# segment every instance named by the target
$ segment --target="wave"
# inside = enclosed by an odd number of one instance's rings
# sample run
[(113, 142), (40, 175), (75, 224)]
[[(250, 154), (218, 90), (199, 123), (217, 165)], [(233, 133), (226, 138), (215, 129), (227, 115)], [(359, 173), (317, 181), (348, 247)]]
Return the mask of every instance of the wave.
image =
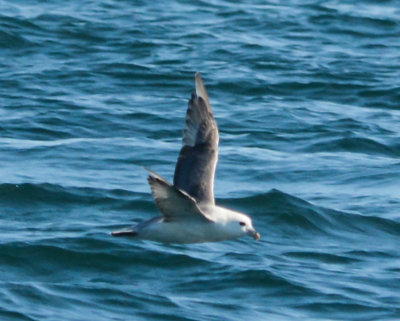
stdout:
[(250, 288), (254, 292), (260, 291), (265, 292), (265, 289), (271, 289), (270, 291), (275, 293), (301, 293), (311, 295), (318, 292), (306, 287), (297, 282), (295, 282), (289, 278), (281, 276), (277, 273), (269, 271), (266, 269), (255, 269), (247, 268), (240, 271), (233, 269), (230, 267), (218, 267), (218, 271), (209, 268), (211, 272), (199, 277), (193, 277), (192, 280), (186, 280), (178, 283), (176, 286), (180, 291), (189, 291), (194, 288), (206, 288), (210, 291), (220, 291), (227, 288), (231, 288), (231, 294), (239, 294), (246, 288)]
[(33, 47), (38, 45), (38, 44), (29, 39), (29, 35), (36, 34), (41, 31), (41, 28), (37, 25), (25, 19), (21, 19), (13, 17), (8, 17), (0, 14), (0, 48), (9, 49), (25, 49)]
[[(397, 236), (400, 232), (400, 222), (376, 216), (367, 216), (360, 214), (344, 212), (315, 205), (297, 197), (287, 194), (273, 188), (270, 192), (242, 198), (221, 199), (216, 202), (221, 205), (251, 214), (258, 223), (265, 227), (268, 233), (288, 235), (286, 234), (307, 236), (309, 232), (327, 235), (340, 235), (344, 232), (356, 233), (383, 233)], [(26, 183), (22, 184), (0, 184), (0, 202), (9, 207), (44, 206), (50, 205), (57, 206), (75, 205), (81, 207), (108, 207), (121, 211), (139, 208), (141, 212), (151, 211), (155, 216), (156, 210), (150, 195), (146, 193), (137, 193), (121, 189), (108, 189), (68, 187), (47, 183), (39, 184)]]
[(59, 185), (46, 183), (36, 184), (32, 183), (14, 184), (5, 183), (0, 185), (0, 202), (10, 205), (17, 205), (19, 206), (29, 204), (30, 206), (34, 204), (38, 205), (42, 204), (61, 205), (71, 204), (86, 205), (115, 205), (126, 206), (130, 202), (135, 201), (137, 205), (142, 205), (144, 206), (150, 202), (137, 199), (144, 195), (121, 189), (115, 189), (109, 190), (96, 188), (70, 187), (66, 187)]
[[(0, 261), (4, 266), (9, 265), (13, 262), (19, 262), (14, 266), (12, 274), (25, 273), (37, 275), (41, 275), (41, 281), (46, 281), (47, 274), (54, 280), (61, 282), (69, 279), (68, 270), (92, 273), (97, 280), (101, 280), (100, 276), (95, 273), (99, 271), (105, 271), (118, 270), (122, 274), (133, 266), (137, 268), (160, 268), (160, 262), (168, 262), (176, 271), (213, 264), (208, 259), (176, 251), (170, 248), (158, 248), (152, 249), (150, 244), (141, 242), (133, 242), (129, 240), (114, 239), (108, 234), (99, 237), (81, 236), (66, 238), (59, 237), (29, 241), (13, 241), (0, 244), (1, 256)], [(29, 271), (25, 271), (27, 266), (31, 266)], [(34, 263), (31, 258), (35, 258)]]
[(266, 193), (238, 199), (224, 199), (219, 202), (228, 207), (233, 207), (248, 213), (252, 213), (257, 223), (265, 226), (269, 233), (283, 235), (300, 235), (304, 237), (310, 237), (317, 234), (345, 237), (352, 237), (355, 235), (373, 235), (382, 234), (396, 236), (400, 234), (400, 222), (376, 216), (367, 216), (360, 214), (344, 212), (314, 205), (304, 200), (275, 189)]
[(17, 49), (29, 47), (33, 44), (24, 37), (16, 33), (10, 31), (6, 31), (0, 30), (0, 48), (13, 49)]
[(360, 153), (376, 155), (383, 155), (392, 157), (396, 157), (400, 156), (400, 147), (396, 145), (397, 146), (391, 146), (381, 143), (369, 138), (357, 137), (348, 137), (344, 138), (329, 139), (327, 141), (315, 143), (303, 149), (303, 151), (310, 152), (323, 152), (344, 151), (356, 153)]
[(12, 309), (7, 309), (6, 307), (2, 307), (2, 310), (0, 314), (2, 318), (6, 318), (6, 320), (14, 321), (12, 320), (19, 321), (36, 321), (36, 319), (30, 317), (26, 314), (16, 311), (10, 310)]

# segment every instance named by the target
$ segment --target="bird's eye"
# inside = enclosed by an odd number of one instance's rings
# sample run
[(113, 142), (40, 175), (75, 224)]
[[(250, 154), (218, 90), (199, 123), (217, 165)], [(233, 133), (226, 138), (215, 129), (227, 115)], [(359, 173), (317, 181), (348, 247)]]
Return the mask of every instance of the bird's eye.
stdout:
[(247, 225), (243, 222), (240, 222), (238, 223), (242, 226), (243, 226)]

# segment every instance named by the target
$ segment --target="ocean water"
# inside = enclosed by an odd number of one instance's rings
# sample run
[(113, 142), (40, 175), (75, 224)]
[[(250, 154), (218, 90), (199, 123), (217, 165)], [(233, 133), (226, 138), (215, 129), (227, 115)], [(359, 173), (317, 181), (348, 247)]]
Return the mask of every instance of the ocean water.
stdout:
[[(398, 1), (293, 0), (279, 1), (200, 1), (34, 0), (0, 1), (0, 320), (97, 320), (400, 320), (400, 9)], [(194, 73), (199, 70), (203, 75), (220, 130), (220, 156), (214, 188), (218, 204), (248, 213), (263, 238), (258, 242), (248, 238), (233, 241), (190, 245), (169, 245), (111, 237), (109, 232), (157, 215), (143, 167), (148, 166), (171, 181), (181, 141), (187, 103), (194, 86)]]

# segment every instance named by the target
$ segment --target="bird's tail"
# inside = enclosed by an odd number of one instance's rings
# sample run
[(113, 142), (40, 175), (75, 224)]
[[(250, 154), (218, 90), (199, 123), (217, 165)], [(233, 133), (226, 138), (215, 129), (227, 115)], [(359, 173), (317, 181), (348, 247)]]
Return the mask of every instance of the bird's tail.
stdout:
[(127, 229), (123, 230), (115, 231), (111, 232), (111, 235), (117, 237), (125, 236), (129, 237), (133, 237), (138, 235), (137, 231), (136, 231), (133, 229)]

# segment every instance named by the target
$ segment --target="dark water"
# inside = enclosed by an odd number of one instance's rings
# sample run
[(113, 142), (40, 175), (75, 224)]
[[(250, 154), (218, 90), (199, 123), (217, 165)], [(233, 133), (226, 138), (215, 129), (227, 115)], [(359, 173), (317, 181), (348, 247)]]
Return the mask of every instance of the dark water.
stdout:
[[(234, 1), (163, 1), (159, 2), (103, 0), (45, 1), (0, 1), (0, 320), (399, 320), (400, 316), (400, 10), (398, 1)], [(193, 87), (194, 71), (203, 73), (220, 130), (220, 160), (217, 171), (216, 194), (218, 203), (250, 214), (262, 237), (259, 243), (249, 239), (212, 244), (173, 246), (111, 238), (108, 233), (157, 214), (142, 166), (148, 166), (171, 180), (180, 145), (186, 106)]]

